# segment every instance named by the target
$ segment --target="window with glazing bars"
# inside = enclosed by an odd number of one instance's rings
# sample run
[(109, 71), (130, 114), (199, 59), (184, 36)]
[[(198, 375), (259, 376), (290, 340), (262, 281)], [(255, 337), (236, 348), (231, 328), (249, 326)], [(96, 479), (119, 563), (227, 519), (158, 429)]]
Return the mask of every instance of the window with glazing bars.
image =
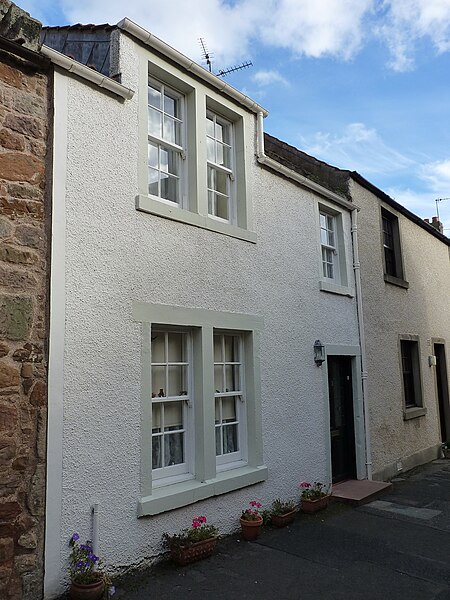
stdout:
[(217, 463), (220, 464), (241, 459), (242, 455), (242, 437), (244, 395), (243, 386), (242, 339), (240, 335), (214, 333), (214, 355), (215, 413), (215, 434)]
[(234, 207), (232, 204), (232, 192), (234, 176), (233, 173), (233, 146), (232, 139), (233, 135), (232, 124), (220, 117), (208, 111), (206, 119), (207, 129), (207, 178), (208, 200), (208, 214), (216, 218), (229, 222), (234, 220)]
[(182, 161), (184, 156), (183, 137), (183, 97), (179, 94), (165, 85), (150, 78), (148, 85), (148, 190), (149, 194), (174, 203), (181, 205), (182, 192), (181, 188), (182, 170)]
[(320, 212), (320, 232), (322, 261), (322, 273), (324, 278), (335, 280), (337, 275), (336, 264), (337, 251), (336, 242), (336, 236), (335, 217), (326, 213)]
[(189, 332), (167, 331), (152, 330), (151, 351), (152, 426), (152, 466), (154, 478), (176, 475), (188, 472), (188, 457), (189, 451), (187, 435), (191, 396), (190, 356), (191, 341)]

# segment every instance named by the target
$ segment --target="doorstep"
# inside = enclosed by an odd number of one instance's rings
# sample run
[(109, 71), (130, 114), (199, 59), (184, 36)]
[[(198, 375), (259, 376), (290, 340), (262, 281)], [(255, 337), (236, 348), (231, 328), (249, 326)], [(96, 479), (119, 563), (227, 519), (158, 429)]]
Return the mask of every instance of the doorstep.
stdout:
[(358, 506), (369, 502), (392, 489), (392, 483), (388, 483), (379, 481), (367, 480), (348, 480), (332, 485), (331, 500), (347, 503)]

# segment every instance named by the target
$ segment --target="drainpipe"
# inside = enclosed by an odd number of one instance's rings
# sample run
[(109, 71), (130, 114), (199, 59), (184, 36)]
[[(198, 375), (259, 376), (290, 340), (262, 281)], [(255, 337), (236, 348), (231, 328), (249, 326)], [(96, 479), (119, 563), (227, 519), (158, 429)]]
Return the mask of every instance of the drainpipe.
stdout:
[(353, 252), (353, 266), (355, 281), (355, 287), (359, 335), (361, 356), (361, 374), (362, 384), (364, 425), (365, 437), (366, 475), (368, 480), (372, 480), (372, 469), (371, 446), (369, 416), (368, 397), (367, 374), (367, 361), (365, 341), (365, 336), (364, 321), (362, 305), (361, 280), (358, 239), (358, 208), (354, 208), (351, 213), (351, 228)]
[(93, 550), (94, 554), (98, 556), (98, 546), (99, 524), (99, 514), (98, 503), (92, 504), (92, 531), (93, 535), (92, 538), (92, 542)]
[(351, 211), (351, 227), (353, 254), (353, 266), (355, 281), (358, 325), (361, 356), (361, 371), (363, 402), (363, 411), (365, 438), (365, 458), (366, 476), (368, 480), (372, 480), (372, 467), (368, 401), (367, 374), (367, 361), (365, 345), (365, 335), (362, 305), (361, 283), (358, 240), (357, 214), (360, 208), (329, 190), (299, 174), (265, 155), (264, 146), (264, 137), (263, 122), (264, 114), (261, 110), (257, 115), (256, 139), (257, 143), (257, 162), (262, 164), (315, 192), (327, 198)]

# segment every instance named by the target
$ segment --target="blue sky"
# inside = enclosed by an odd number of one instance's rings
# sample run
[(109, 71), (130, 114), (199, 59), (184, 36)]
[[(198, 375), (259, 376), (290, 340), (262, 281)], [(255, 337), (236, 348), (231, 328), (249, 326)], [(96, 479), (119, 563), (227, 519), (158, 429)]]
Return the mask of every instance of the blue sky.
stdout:
[[(267, 132), (331, 164), (358, 172), (421, 217), (431, 217), (436, 214), (435, 198), (450, 198), (450, 0), (165, 0), (128, 0), (125, 4), (120, 0), (16, 0), (19, 5), (47, 25), (116, 22), (127, 16), (193, 59), (202, 62), (198, 38), (203, 37), (214, 56), (215, 71), (250, 59), (254, 66), (226, 78), (227, 82), (254, 98), (271, 112), (264, 125)], [(450, 236), (450, 199), (439, 203), (439, 213), (446, 229), (445, 233)]]

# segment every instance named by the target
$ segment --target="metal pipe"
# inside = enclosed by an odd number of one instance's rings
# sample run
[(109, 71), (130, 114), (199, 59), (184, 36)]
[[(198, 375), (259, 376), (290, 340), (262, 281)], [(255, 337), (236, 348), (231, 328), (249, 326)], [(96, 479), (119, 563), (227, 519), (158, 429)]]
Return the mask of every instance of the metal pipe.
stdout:
[(92, 505), (92, 539), (93, 551), (98, 557), (98, 550), (99, 528), (99, 506), (97, 502)]
[(372, 480), (372, 466), (371, 447), (370, 424), (368, 401), (367, 370), (367, 360), (365, 342), (365, 335), (363, 311), (361, 285), (361, 279), (359, 253), (358, 238), (358, 218), (357, 214), (359, 209), (356, 208), (351, 211), (351, 227), (353, 254), (353, 266), (355, 281), (355, 289), (357, 312), (361, 359), (361, 375), (362, 383), (363, 405), (364, 425), (365, 437), (366, 475), (368, 480)]

